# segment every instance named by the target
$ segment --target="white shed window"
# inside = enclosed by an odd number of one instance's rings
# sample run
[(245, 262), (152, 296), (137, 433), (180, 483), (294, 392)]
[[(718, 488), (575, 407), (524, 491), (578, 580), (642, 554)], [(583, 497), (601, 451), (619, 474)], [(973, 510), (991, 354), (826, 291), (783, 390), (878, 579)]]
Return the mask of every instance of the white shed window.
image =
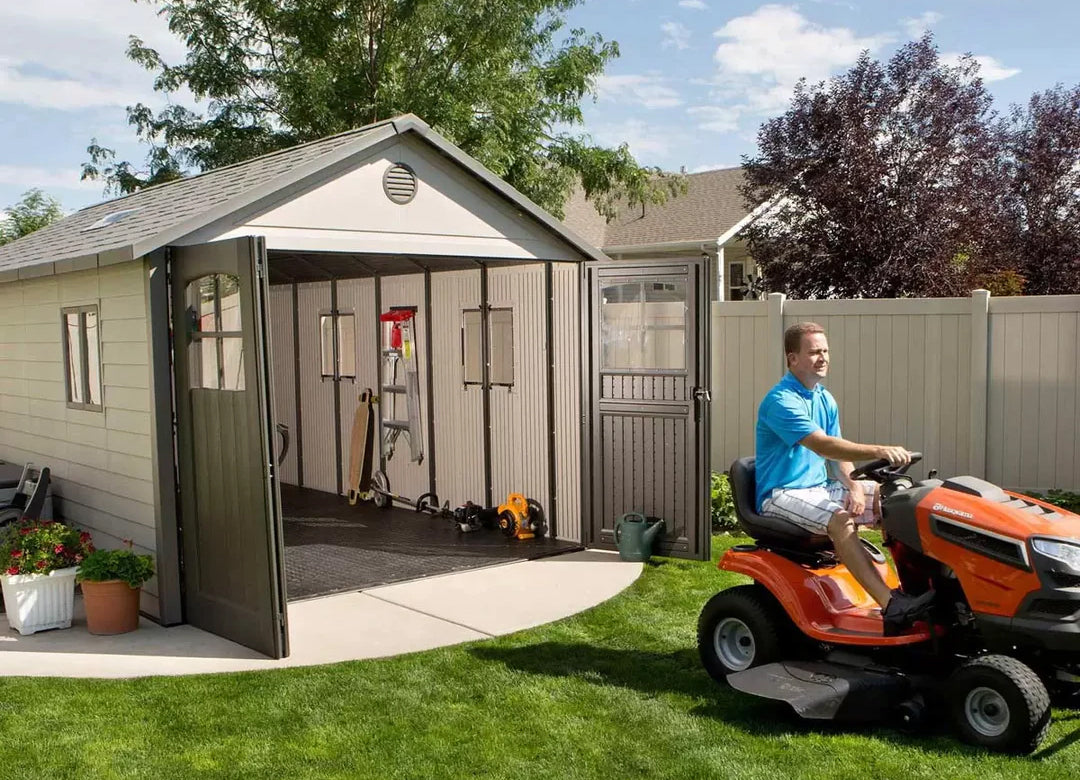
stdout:
[[(462, 311), (462, 334), (461, 338), (463, 378), (463, 385), (500, 386), (512, 387), (514, 383), (514, 353), (513, 308), (494, 308), (488, 310), (486, 318), (482, 309), (466, 309)], [(487, 334), (487, 353), (484, 346), (485, 319)]]
[(354, 379), (356, 375), (356, 339), (355, 316), (352, 312), (330, 312), (320, 314), (321, 375), (325, 379)]
[(746, 282), (744, 262), (738, 261), (729, 263), (728, 270), (728, 279), (729, 283), (728, 298), (729, 301), (737, 301), (745, 299), (745, 290)]
[(489, 357), (490, 375), (490, 385), (513, 386), (514, 382), (514, 347), (513, 324), (513, 310), (509, 308), (490, 309), (489, 316), (489, 339), (490, 353)]
[(102, 411), (101, 362), (98, 305), (62, 308), (62, 320), (67, 403), (69, 407), (95, 411)]
[(484, 381), (483, 328), (482, 310), (478, 309), (467, 309), (462, 312), (462, 333), (461, 337), (462, 351), (463, 385), (482, 385)]

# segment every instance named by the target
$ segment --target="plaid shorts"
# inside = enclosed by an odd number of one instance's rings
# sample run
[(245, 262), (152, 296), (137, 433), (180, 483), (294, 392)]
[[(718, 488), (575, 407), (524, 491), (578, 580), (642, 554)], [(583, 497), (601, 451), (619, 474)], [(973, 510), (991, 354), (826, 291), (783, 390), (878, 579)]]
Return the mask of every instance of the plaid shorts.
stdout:
[[(771, 495), (763, 501), (761, 513), (787, 520), (815, 533), (827, 533), (827, 524), (836, 512), (844, 509), (848, 491), (840, 481), (831, 480), (824, 485), (810, 488), (786, 489), (782, 488), (774, 489)], [(873, 511), (873, 504), (878, 484), (872, 481), (856, 481), (864, 490), (866, 501), (865, 512), (855, 520), (857, 525), (874, 525), (877, 521)]]

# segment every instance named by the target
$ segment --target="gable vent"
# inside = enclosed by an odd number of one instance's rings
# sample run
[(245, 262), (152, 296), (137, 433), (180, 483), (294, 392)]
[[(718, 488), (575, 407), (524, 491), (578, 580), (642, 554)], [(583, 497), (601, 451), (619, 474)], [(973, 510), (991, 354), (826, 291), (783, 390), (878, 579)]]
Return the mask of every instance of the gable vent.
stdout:
[(398, 204), (405, 204), (411, 201), (415, 196), (418, 184), (414, 171), (408, 165), (398, 162), (389, 167), (383, 177), (384, 192), (390, 200)]

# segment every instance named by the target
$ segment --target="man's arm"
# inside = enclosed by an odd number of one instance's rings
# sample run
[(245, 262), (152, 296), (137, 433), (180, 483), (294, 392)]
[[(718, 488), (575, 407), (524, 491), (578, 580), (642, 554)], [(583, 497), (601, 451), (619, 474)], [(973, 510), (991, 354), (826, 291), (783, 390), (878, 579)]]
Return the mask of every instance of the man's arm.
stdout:
[[(839, 469), (849, 482), (852, 466), (851, 461), (859, 460), (884, 459), (889, 461), (891, 465), (904, 465), (910, 462), (910, 453), (902, 447), (896, 446), (860, 444), (842, 438), (828, 435), (820, 429), (801, 439), (798, 443), (828, 460), (837, 461)], [(848, 467), (845, 472), (843, 465)]]

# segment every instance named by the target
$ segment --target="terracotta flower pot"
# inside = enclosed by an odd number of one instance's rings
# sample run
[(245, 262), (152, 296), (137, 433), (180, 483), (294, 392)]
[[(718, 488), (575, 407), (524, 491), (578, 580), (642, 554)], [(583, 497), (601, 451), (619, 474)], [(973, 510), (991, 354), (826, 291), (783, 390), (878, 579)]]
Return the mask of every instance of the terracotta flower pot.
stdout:
[(89, 633), (100, 635), (107, 635), (124, 633), (132, 631), (138, 627), (139, 615), (140, 588), (132, 588), (123, 580), (110, 580), (106, 581), (83, 581), (81, 585)]

